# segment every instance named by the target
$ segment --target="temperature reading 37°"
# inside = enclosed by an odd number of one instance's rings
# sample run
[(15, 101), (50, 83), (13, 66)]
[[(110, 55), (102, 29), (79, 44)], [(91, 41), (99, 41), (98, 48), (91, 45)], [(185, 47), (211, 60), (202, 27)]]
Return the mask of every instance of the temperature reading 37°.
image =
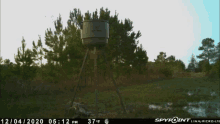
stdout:
[(100, 122), (100, 120), (92, 119), (88, 119), (88, 124), (95, 124), (95, 122), (98, 123)]

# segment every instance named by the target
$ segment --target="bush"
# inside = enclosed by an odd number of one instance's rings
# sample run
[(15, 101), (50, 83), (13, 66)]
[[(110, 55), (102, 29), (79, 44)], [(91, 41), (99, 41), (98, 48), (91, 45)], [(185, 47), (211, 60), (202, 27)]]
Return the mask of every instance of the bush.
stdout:
[(220, 61), (217, 61), (215, 65), (214, 64), (214, 69), (216, 69), (216, 72), (219, 78), (220, 78)]
[(168, 78), (172, 77), (173, 73), (173, 72), (170, 68), (166, 67), (162, 68), (159, 70), (160, 73), (164, 75)]
[(60, 81), (61, 79), (62, 81), (62, 73), (61, 75), (62, 71), (56, 66), (52, 65), (46, 65), (42, 67), (42, 80), (46, 82), (55, 82), (53, 83), (57, 82), (56, 83)]
[(200, 68), (195, 68), (195, 73), (203, 72), (202, 71), (202, 69)]
[(202, 68), (202, 72), (209, 73), (209, 72), (211, 69), (212, 68), (210, 64), (208, 63), (204, 63)]
[(219, 62), (215, 63), (217, 64), (214, 64), (210, 70), (211, 71), (206, 72), (206, 76), (208, 76), (210, 78), (216, 78), (216, 77), (220, 78), (220, 69)]
[(211, 71), (209, 72), (205, 75), (209, 77), (208, 78), (212, 79), (217, 77), (217, 73), (213, 71)]

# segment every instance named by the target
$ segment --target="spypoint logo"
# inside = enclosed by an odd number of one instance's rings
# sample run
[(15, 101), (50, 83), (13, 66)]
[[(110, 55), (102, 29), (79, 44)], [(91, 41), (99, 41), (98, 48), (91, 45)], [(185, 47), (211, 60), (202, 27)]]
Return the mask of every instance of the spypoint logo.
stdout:
[(155, 122), (163, 122), (161, 121), (168, 122), (176, 123), (179, 122), (189, 122), (190, 118), (184, 118), (186, 119), (182, 118), (175, 117), (171, 118), (157, 118), (156, 117)]

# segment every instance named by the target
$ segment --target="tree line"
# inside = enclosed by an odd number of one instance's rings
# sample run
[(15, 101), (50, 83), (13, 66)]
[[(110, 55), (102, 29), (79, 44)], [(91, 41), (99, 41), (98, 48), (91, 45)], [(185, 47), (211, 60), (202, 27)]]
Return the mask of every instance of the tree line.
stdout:
[[(111, 67), (119, 65), (124, 70), (131, 65), (138, 69), (142, 65), (146, 64), (148, 58), (145, 51), (142, 47), (138, 47), (138, 41), (136, 41), (141, 35), (139, 30), (136, 34), (133, 30), (132, 22), (128, 19), (120, 22), (118, 18), (118, 15), (110, 16), (110, 11), (107, 9), (100, 8), (99, 18), (97, 10), (92, 15), (89, 12), (85, 13), (85, 17), (81, 14), (80, 10), (74, 9), (74, 11), (70, 12), (70, 17), (67, 22), (67, 27), (63, 28), (62, 19), (61, 14), (54, 23), (55, 27), (55, 31), (52, 31), (51, 28), (47, 29), (45, 33), (45, 44), (47, 48), (43, 46), (40, 35), (38, 42), (33, 41), (33, 48), (31, 49), (26, 48), (25, 38), (22, 38), (22, 46), (18, 50), (15, 56), (15, 64), (6, 59), (2, 68), (13, 68), (10, 74), (20, 76), (18, 77), (26, 80), (30, 80), (37, 76), (40, 76), (46, 80), (53, 80), (55, 81), (61, 78), (67, 78), (74, 74), (78, 73), (82, 63), (83, 57), (85, 55), (86, 47), (82, 43), (80, 31), (79, 27), (79, 23), (85, 20), (96, 19), (105, 20), (109, 20), (109, 26), (110, 24), (109, 33), (109, 43), (106, 48), (107, 60), (111, 63)], [(105, 72), (106, 68), (104, 64), (104, 60), (101, 56), (98, 62), (99, 68)], [(87, 64), (92, 65), (94, 61), (88, 60)], [(93, 66), (88, 66), (86, 69), (92, 71)], [(46, 65), (42, 63), (44, 57), (47, 61)], [(3, 77), (8, 77), (4, 72)]]
[(219, 74), (219, 69), (220, 69), (219, 65), (220, 59), (220, 41), (215, 47), (214, 42), (214, 40), (210, 38), (206, 38), (202, 40), (202, 46), (199, 47), (198, 50), (203, 51), (200, 55), (196, 56), (198, 59), (202, 59), (198, 62), (197, 62), (195, 57), (194, 54), (192, 54), (189, 65), (188, 66), (187, 71), (200, 72), (205, 72), (209, 73), (210, 71), (214, 71)]
[[(124, 21), (118, 19), (118, 14), (110, 16), (110, 10), (101, 8), (100, 10), (99, 17), (97, 10), (91, 14), (89, 11), (85, 13), (85, 17), (82, 15), (80, 10), (75, 9), (71, 11), (67, 23), (67, 27), (63, 27), (61, 14), (54, 23), (55, 31), (50, 28), (45, 31), (45, 44), (47, 48), (43, 46), (40, 35), (38, 41), (39, 42), (32, 41), (32, 49), (26, 49), (26, 45), (24, 37), (22, 39), (20, 48), (18, 48), (17, 53), (14, 57), (15, 59), (15, 63), (13, 63), (8, 59), (0, 62), (5, 64), (1, 66), (1, 80), (8, 81), (11, 77), (15, 77), (26, 80), (31, 80), (36, 77), (40, 77), (44, 80), (57, 83), (61, 80), (70, 79), (74, 74), (78, 74), (87, 48), (82, 43), (80, 28), (80, 22), (92, 19), (109, 20), (109, 41), (105, 51), (106, 51), (107, 59), (114, 71), (116, 76), (123, 74), (129, 75), (135, 71), (140, 74), (143, 74), (147, 70), (148, 58), (146, 50), (143, 49), (142, 45), (138, 46), (139, 42), (137, 39), (142, 36), (140, 30), (136, 33), (132, 30), (133, 28), (131, 19), (126, 19)], [(193, 55), (187, 69), (182, 60), (176, 60), (174, 55), (167, 57), (165, 52), (160, 52), (155, 61), (155, 65), (161, 66), (160, 71), (167, 75), (171, 75), (173, 71), (197, 71), (195, 72), (209, 71), (212, 66), (219, 67), (216, 63), (219, 63), (219, 44), (214, 47), (214, 40), (210, 38), (207, 38), (202, 41), (202, 46), (198, 48), (204, 52), (196, 57), (203, 59), (197, 64)], [(98, 61), (98, 68), (100, 71), (100, 75), (105, 76), (107, 73), (104, 59), (101, 55)], [(93, 60), (88, 59), (86, 66), (88, 76), (93, 70)], [(42, 63), (43, 58), (47, 60), (46, 64)], [(209, 61), (213, 61), (215, 65), (209, 64)]]

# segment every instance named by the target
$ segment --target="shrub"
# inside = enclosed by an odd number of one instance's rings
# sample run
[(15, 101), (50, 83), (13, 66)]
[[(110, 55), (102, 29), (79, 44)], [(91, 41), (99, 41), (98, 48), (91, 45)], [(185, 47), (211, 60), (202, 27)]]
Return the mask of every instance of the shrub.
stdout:
[(212, 67), (210, 70), (211, 71), (206, 72), (206, 76), (208, 76), (210, 78), (214, 78), (219, 77), (220, 79), (220, 68), (219, 70), (220, 66), (219, 68), (219, 62), (218, 62), (213, 66)]
[(220, 78), (220, 60), (218, 60), (214, 66), (213, 69), (216, 69), (216, 72), (219, 78)]
[(203, 72), (201, 71), (203, 70), (199, 68), (195, 68), (195, 73)]
[(173, 73), (173, 72), (170, 68), (166, 67), (162, 68), (159, 70), (159, 72), (167, 77), (167, 78), (172, 77)]
[(43, 78), (42, 76), (43, 81), (48, 82), (60, 82), (58, 81), (62, 80), (62, 73), (61, 75), (62, 71), (56, 66), (52, 65), (46, 65), (42, 67), (42, 72)]
[(206, 76), (209, 76), (207, 77), (212, 79), (216, 77), (217, 75), (217, 73), (213, 71), (208, 72), (206, 75)]

